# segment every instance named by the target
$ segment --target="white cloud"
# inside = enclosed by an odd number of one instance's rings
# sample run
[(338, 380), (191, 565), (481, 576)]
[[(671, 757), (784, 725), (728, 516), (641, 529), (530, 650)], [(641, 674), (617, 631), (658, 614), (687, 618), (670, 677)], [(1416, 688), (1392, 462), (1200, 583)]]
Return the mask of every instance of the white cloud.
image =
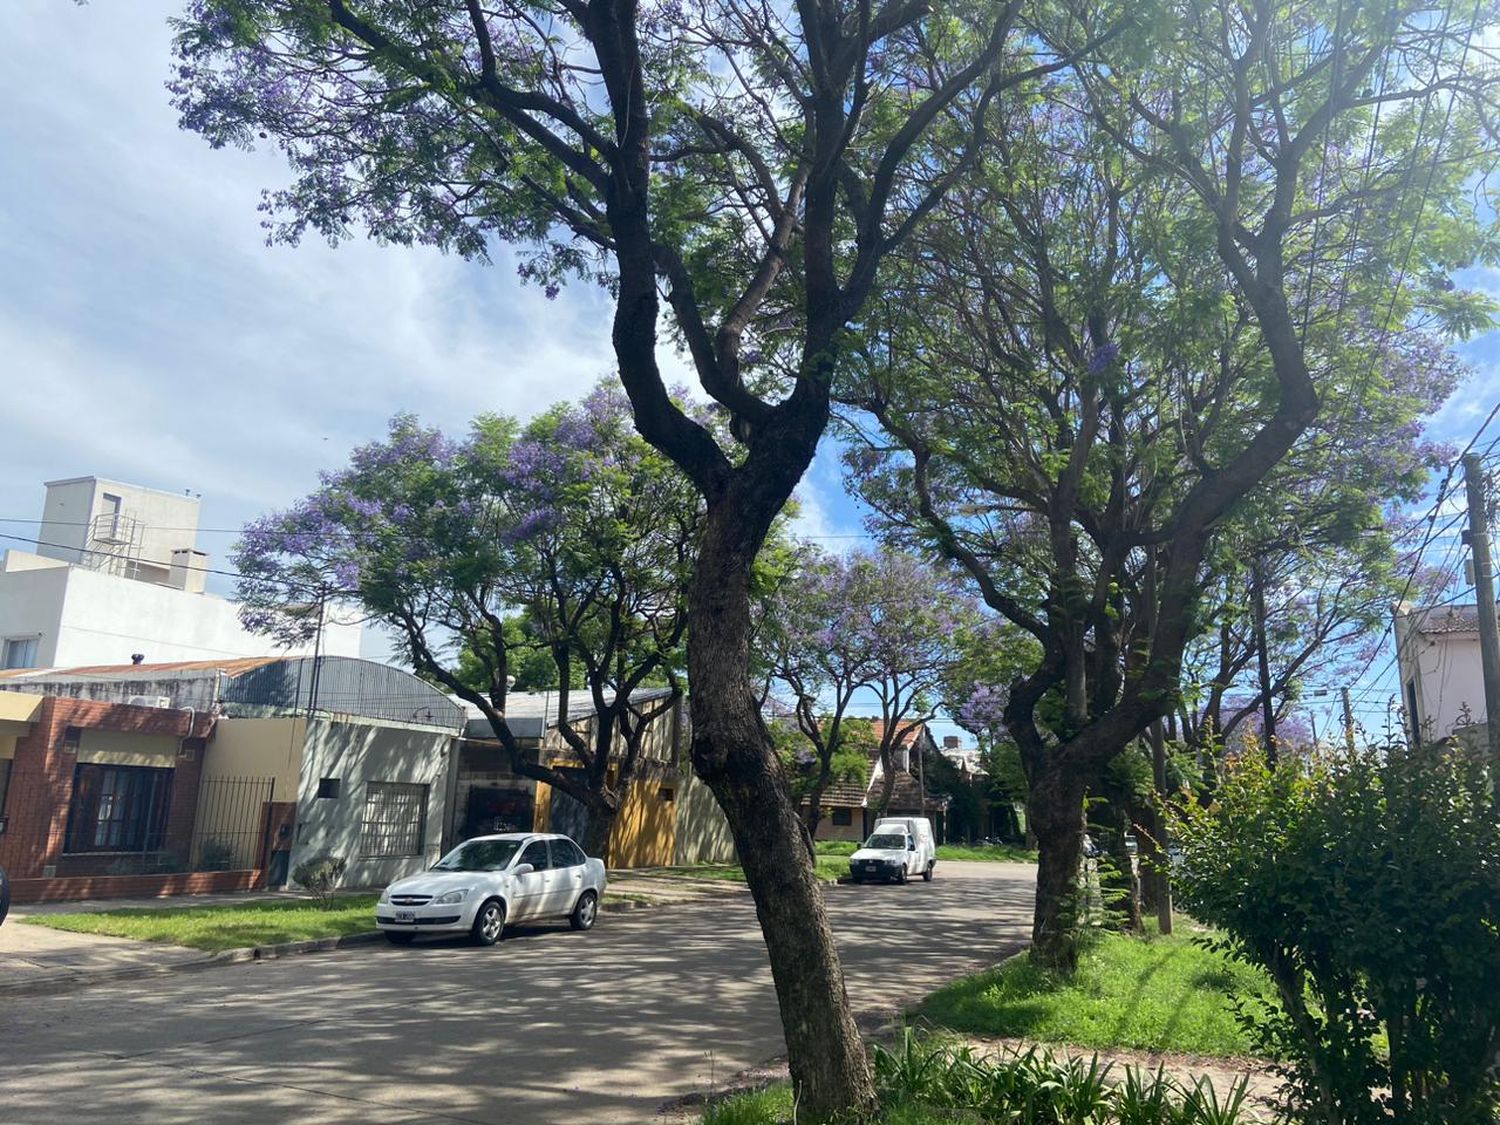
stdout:
[[(598, 290), (578, 285), (553, 302), (518, 280), (507, 252), (489, 269), (429, 250), (386, 247), (360, 240), (333, 249), (312, 239), (300, 248), (266, 247), (256, 208), (263, 188), (283, 185), (288, 175), (276, 152), (212, 151), (200, 137), (179, 130), (164, 87), (170, 64), (168, 17), (181, 11), (181, 0), (149, 0), (75, 7), (52, 0), (12, 0), (7, 5), (8, 64), (0, 78), (0, 328), (6, 472), (0, 479), (0, 519), (39, 516), (42, 480), (90, 473), (203, 493), (205, 526), (235, 526), (266, 508), (284, 505), (315, 484), (317, 471), (341, 464), (351, 446), (378, 436), (390, 414), (404, 409), (453, 431), (484, 410), (529, 417), (557, 401), (578, 396), (613, 368), (609, 300)], [(206, 544), (221, 559), (229, 539), (221, 537)], [(677, 356), (663, 355), (674, 378), (684, 369)]]

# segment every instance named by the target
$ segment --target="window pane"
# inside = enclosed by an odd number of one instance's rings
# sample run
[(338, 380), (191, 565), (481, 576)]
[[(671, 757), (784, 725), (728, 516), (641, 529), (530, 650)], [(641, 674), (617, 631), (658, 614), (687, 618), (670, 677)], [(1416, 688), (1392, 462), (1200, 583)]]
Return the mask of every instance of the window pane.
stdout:
[(5, 639), (0, 661), (4, 669), (19, 669), (30, 668), (36, 665), (39, 638), (35, 637)]
[(366, 799), (363, 813), (361, 854), (370, 857), (417, 855), (422, 853), (428, 786), (422, 785), (369, 781), (366, 785)]
[(81, 763), (76, 769), (65, 847), (68, 852), (99, 851), (153, 851), (162, 848), (170, 805), (172, 771), (168, 769), (117, 767)]
[(531, 864), (535, 870), (539, 871), (548, 869), (550, 865), (546, 841), (535, 841), (528, 845), (520, 858), (519, 862)]

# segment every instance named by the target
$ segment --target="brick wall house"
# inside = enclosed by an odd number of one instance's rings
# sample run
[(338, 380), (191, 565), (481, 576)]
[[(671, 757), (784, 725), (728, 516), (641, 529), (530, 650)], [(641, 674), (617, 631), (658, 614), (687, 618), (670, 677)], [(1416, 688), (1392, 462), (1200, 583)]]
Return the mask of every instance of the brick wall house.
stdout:
[(49, 695), (41, 697), (25, 727), (9, 740), (0, 814), (6, 820), (0, 838), (0, 862), (16, 880), (100, 876), (145, 870), (151, 863), (167, 868), (171, 856), (186, 857), (192, 836), (205, 743), (215, 719), (199, 713)]

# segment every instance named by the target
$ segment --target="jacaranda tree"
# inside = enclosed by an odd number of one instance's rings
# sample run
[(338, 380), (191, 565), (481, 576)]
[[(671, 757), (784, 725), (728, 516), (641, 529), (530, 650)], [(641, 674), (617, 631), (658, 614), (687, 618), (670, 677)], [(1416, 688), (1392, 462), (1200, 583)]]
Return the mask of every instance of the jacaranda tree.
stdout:
[[(414, 669), (480, 709), (519, 774), (555, 787), (587, 809), (586, 851), (604, 856), (615, 817), (636, 769), (645, 727), (674, 697), (642, 702), (637, 690), (646, 685), (679, 685), (689, 553), (700, 528), (702, 501), (676, 468), (634, 432), (624, 394), (600, 388), (579, 405), (556, 407), (522, 429), (507, 418), (481, 417), (466, 440), (454, 443), (406, 415), (393, 419), (387, 439), (356, 449), (347, 468), (325, 476), (319, 488), (289, 509), (249, 524), (234, 554), (246, 625), (290, 641), (308, 638), (330, 604), (354, 603), (395, 633)], [(522, 754), (506, 715), (513, 668), (541, 645), (553, 662), (558, 729), (582, 768), (558, 769)], [(588, 697), (593, 732), (577, 721), (574, 684)]]
[(1443, 343), (1488, 322), (1491, 302), (1450, 282), (1449, 271), (1493, 256), (1486, 206), (1476, 201), (1472, 177), (1492, 162), (1490, 102), (1500, 73), (1477, 44), (1495, 19), (1491, 7), (1404, 2), (1350, 10), (1336, 0), (1289, 3), (1173, 0), (1134, 7), (1139, 18), (1118, 36), (1103, 35), (1108, 5), (1074, 4), (1072, 31), (1052, 40), (1079, 65), (1038, 85), (1035, 98), (1010, 100), (973, 169), (891, 267), (881, 309), (885, 334), (871, 334), (849, 373), (849, 398), (875, 420), (850, 462), (895, 540), (931, 545), (965, 568), (988, 605), (1036, 640), (1038, 659), (1003, 688), (1002, 716), (1028, 774), (1029, 823), (1040, 841), (1033, 956), (1064, 971), (1072, 966), (1085, 793), (1104, 767), (1180, 703), (1184, 651), (1205, 631), (1215, 545), (1227, 542), (1246, 563), (1302, 536), (1353, 535), (1380, 526), (1383, 475), (1367, 473), (1375, 453), (1394, 449), (1402, 466), (1443, 365), (1413, 375), (1411, 333), (1430, 333)]
[[(1023, 0), (981, 5), (965, 0), (802, 0), (785, 7), (754, 0), (521, 0), (193, 0), (178, 25), (174, 91), (184, 124), (217, 145), (278, 144), (295, 179), (266, 200), (274, 237), (294, 242), (309, 229), (338, 240), (357, 226), (388, 242), (434, 244), (479, 258), (497, 241), (523, 247), (525, 272), (551, 286), (580, 275), (603, 283), (615, 298), (612, 344), (639, 431), (684, 471), (707, 504), (689, 591), (694, 766), (725, 810), (760, 916), (782, 1016), (792, 1079), (804, 1111), (814, 1118), (871, 1105), (874, 1088), (798, 818), (750, 682), (750, 577), (758, 549), (811, 460), (828, 421), (831, 376), (860, 319), (882, 263), (937, 204), (970, 159), (997, 97), (1060, 63), (1041, 39), (1022, 30)], [(703, 391), (729, 413), (733, 442), (719, 439), (671, 400), (657, 360), (664, 328), (684, 346)]]

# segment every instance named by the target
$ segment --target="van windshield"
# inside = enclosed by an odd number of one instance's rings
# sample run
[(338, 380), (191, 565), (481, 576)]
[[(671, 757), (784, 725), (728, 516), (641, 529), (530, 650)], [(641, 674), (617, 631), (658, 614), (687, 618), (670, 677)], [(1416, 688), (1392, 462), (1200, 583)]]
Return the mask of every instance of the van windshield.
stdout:
[(871, 836), (866, 842), (866, 848), (889, 850), (904, 850), (906, 846), (906, 837), (902, 835), (893, 833), (878, 833)]

